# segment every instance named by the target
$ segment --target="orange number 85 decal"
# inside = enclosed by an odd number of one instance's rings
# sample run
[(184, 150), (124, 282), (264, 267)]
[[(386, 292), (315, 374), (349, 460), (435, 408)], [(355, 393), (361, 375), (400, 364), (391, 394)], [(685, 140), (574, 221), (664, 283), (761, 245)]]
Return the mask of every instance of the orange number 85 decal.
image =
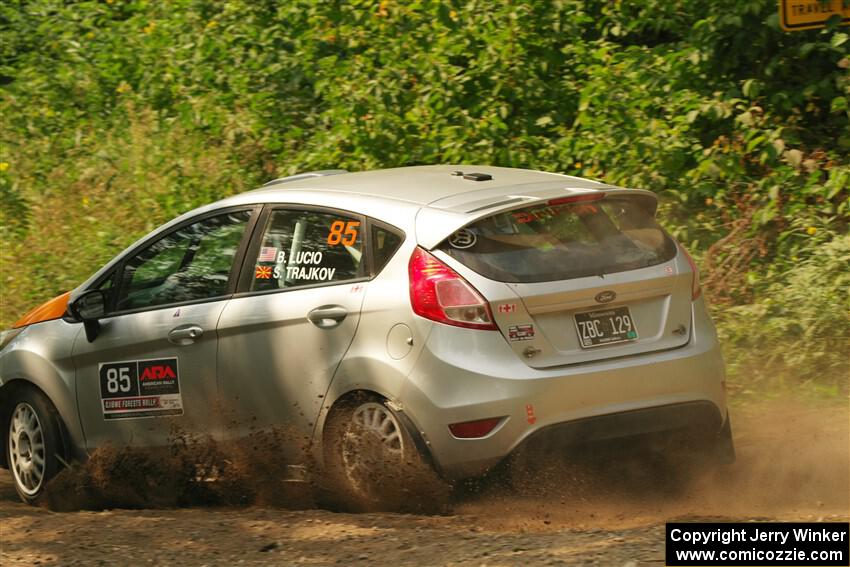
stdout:
[(353, 221), (345, 222), (341, 220), (336, 220), (331, 225), (330, 231), (327, 238), (327, 243), (332, 246), (336, 246), (340, 243), (347, 246), (351, 246), (355, 244), (358, 235), (357, 228), (361, 225), (360, 221)]

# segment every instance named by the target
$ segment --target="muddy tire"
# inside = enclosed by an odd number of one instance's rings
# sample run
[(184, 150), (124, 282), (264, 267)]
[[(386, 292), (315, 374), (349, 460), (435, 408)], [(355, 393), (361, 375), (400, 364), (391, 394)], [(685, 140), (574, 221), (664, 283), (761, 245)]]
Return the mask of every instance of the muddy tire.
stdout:
[(382, 399), (375, 397), (359, 397), (334, 409), (328, 418), (324, 433), (325, 474), (322, 484), (322, 501), (331, 508), (352, 511), (389, 511), (431, 513), (439, 513), (447, 507), (448, 487), (438, 476), (417, 448), (412, 436), (403, 425), (403, 419)]
[(5, 438), (4, 440), (7, 464), (16, 490), (23, 501), (30, 504), (36, 504), (43, 498), (46, 485), (60, 471), (61, 463), (57, 455), (61, 454), (62, 444), (59, 416), (47, 398), (33, 388), (25, 387), (12, 391), (3, 412)]

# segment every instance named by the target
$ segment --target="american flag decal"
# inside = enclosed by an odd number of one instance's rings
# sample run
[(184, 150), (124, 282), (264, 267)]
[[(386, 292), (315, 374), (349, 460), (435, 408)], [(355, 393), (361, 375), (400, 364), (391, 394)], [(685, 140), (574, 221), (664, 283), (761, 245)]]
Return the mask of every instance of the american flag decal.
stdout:
[(275, 261), (277, 254), (277, 247), (262, 247), (259, 254), (257, 262), (271, 262)]
[(272, 274), (272, 268), (269, 266), (257, 266), (255, 272), (255, 279), (270, 279)]

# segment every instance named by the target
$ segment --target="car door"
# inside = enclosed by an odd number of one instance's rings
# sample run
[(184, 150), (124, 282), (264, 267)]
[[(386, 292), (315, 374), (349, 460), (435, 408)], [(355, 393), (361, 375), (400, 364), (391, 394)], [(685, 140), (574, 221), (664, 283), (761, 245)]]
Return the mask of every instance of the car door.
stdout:
[(335, 371), (352, 341), (356, 330), (368, 277), (364, 218), (345, 212), (303, 206), (299, 207), (268, 207), (260, 221), (255, 239), (246, 255), (239, 291), (224, 309), (219, 324), (219, 376), (224, 410), (230, 421), (230, 434), (243, 437), (260, 428), (281, 427), (290, 439), (309, 440), (318, 413)]
[(110, 290), (107, 315), (100, 321), (100, 334), (90, 343), (81, 332), (74, 344), (79, 415), (88, 447), (93, 448), (104, 444), (152, 446), (167, 444), (170, 436), (178, 432), (190, 433), (210, 430), (216, 396), (216, 325), (228, 297), (233, 293), (254, 217), (259, 214), (259, 207), (223, 209), (186, 222), (162, 235), (158, 235), (127, 255), (97, 287)]

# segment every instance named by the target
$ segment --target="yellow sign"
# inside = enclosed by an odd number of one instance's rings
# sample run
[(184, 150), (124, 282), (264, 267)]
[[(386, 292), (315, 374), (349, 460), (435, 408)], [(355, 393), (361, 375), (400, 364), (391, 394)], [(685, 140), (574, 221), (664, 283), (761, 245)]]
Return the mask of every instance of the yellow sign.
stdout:
[(850, 0), (780, 0), (780, 19), (782, 28), (787, 31), (794, 31), (826, 27), (826, 20), (836, 16), (841, 18), (841, 25), (850, 25)]

